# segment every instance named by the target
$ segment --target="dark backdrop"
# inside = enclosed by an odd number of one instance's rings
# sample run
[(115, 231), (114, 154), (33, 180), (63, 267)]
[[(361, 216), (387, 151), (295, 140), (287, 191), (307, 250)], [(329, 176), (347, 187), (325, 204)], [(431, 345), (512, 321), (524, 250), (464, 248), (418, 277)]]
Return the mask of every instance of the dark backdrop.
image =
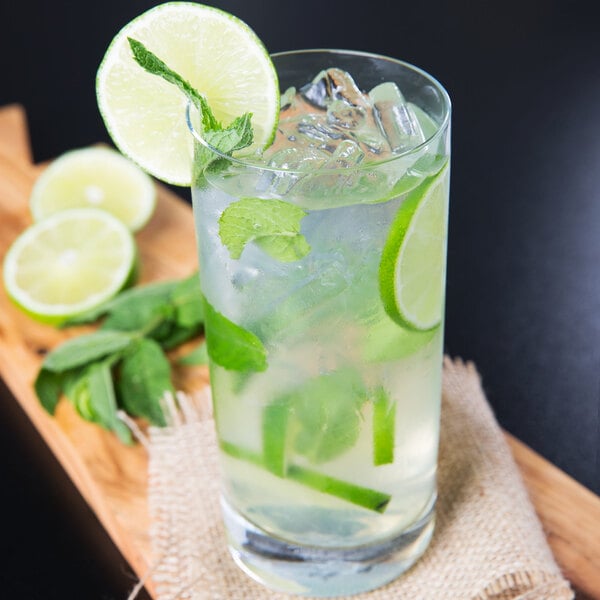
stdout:
[[(285, 1), (222, 0), (213, 4), (236, 14), (253, 27), (271, 51), (312, 47), (352, 48), (396, 56), (426, 69), (446, 86), (453, 100), (453, 152), (449, 254), (446, 351), (474, 361), (482, 374), (484, 387), (502, 425), (589, 488), (599, 493), (600, 315), (600, 30), (592, 2), (516, 1), (395, 2), (320, 0)], [(131, 582), (127, 567), (5, 390), (0, 391), (0, 484), (1, 514), (0, 588), (2, 597), (124, 599)], [(143, 0), (88, 2), (60, 0), (0, 1), (0, 105), (19, 101), (28, 111), (34, 157), (40, 162), (76, 147), (109, 140), (96, 110), (94, 85), (95, 71), (111, 38), (127, 21), (154, 4)]]

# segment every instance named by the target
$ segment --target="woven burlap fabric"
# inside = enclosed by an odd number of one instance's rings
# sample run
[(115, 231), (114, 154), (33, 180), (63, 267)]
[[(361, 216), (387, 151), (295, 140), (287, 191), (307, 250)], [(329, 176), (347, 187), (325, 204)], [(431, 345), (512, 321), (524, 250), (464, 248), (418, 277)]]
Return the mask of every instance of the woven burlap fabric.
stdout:
[[(421, 560), (398, 580), (373, 592), (352, 596), (353, 600), (571, 600), (573, 595), (553, 559), (506, 442), (482, 391), (479, 375), (473, 365), (446, 359), (444, 365), (442, 417), (438, 482), (437, 526), (431, 545)], [(267, 590), (246, 576), (234, 563), (227, 550), (220, 515), (217, 451), (212, 419), (206, 408), (208, 392), (203, 398), (195, 398), (193, 409), (182, 397), (185, 414), (169, 427), (150, 430), (149, 500), (153, 526), (151, 534), (156, 561), (152, 573), (159, 600), (283, 600), (292, 597)]]

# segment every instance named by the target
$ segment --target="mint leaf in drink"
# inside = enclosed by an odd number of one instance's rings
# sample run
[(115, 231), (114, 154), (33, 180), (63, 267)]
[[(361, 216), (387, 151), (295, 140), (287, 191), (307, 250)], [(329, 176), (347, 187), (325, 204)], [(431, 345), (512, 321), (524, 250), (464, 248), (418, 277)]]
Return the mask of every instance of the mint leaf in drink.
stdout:
[(375, 392), (373, 400), (373, 461), (375, 466), (394, 463), (395, 431), (396, 408), (397, 404), (389, 396), (387, 392), (383, 387), (379, 387)]
[(126, 411), (133, 415), (146, 418), (155, 425), (164, 426), (166, 422), (160, 404), (161, 400), (165, 393), (174, 391), (170, 376), (170, 364), (156, 341), (147, 338), (143, 338), (136, 341), (124, 356), (121, 363), (117, 383), (118, 395), (121, 402)]
[(260, 339), (253, 333), (237, 325), (215, 310), (205, 298), (204, 303), (205, 331), (208, 353), (213, 361), (228, 370), (241, 371), (264, 371), (267, 367), (267, 353)]
[(217, 149), (222, 153), (228, 155), (235, 151), (240, 150), (251, 145), (253, 141), (253, 131), (251, 123), (252, 113), (247, 113), (237, 118), (228, 126), (224, 128), (205, 129), (203, 133), (204, 140), (213, 147)]
[(224, 210), (219, 220), (219, 235), (222, 242), (228, 249), (231, 257), (235, 259), (239, 259), (245, 246), (249, 243), (255, 243), (264, 251), (272, 257), (283, 262), (291, 262), (301, 259), (310, 252), (310, 246), (300, 231), (302, 218), (307, 214), (302, 208), (286, 202), (274, 199), (243, 198), (231, 204)]
[(114, 331), (99, 331), (73, 338), (65, 342), (47, 355), (43, 361), (42, 368), (49, 371), (58, 372), (63, 372), (125, 349), (132, 342), (132, 335), (126, 332)]
[(353, 446), (358, 438), (361, 421), (360, 410), (367, 398), (364, 385), (354, 370), (344, 369), (311, 379), (290, 394), (288, 402), (293, 403), (294, 427), (297, 431), (293, 441), (294, 450), (316, 464), (326, 462), (335, 458)]

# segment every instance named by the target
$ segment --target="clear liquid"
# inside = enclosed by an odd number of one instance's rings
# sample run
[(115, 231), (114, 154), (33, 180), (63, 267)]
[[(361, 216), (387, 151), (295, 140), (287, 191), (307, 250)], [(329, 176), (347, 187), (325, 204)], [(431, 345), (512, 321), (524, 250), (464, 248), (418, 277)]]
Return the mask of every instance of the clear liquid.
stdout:
[[(220, 442), (234, 444), (258, 455), (264, 452), (263, 423), (266, 408), (316, 379), (342, 373), (341, 380), (357, 380), (363, 396), (348, 427), (343, 426), (323, 434), (335, 451), (332, 457), (298, 447), (299, 425), (292, 425), (287, 433), (286, 462), (359, 486), (391, 495), (391, 499), (382, 513), (271, 472), (263, 466), (222, 453), (223, 490), (229, 504), (249, 521), (271, 535), (298, 544), (341, 549), (360, 546), (399, 534), (417, 520), (434, 498), (441, 386), (442, 326), (428, 333), (406, 331), (388, 317), (379, 298), (378, 268), (384, 242), (403, 196), (376, 204), (352, 204), (346, 201), (336, 208), (310, 210), (302, 222), (302, 231), (312, 250), (300, 261), (284, 263), (271, 258), (255, 245), (247, 244), (239, 260), (232, 260), (218, 235), (218, 220), (223, 210), (236, 199), (236, 179), (210, 175), (204, 188), (193, 192), (203, 291), (209, 303), (230, 320), (260, 337), (268, 353), (268, 369), (259, 373), (239, 373), (211, 364), (211, 375), (217, 430)], [(374, 465), (374, 390), (384, 387), (391, 402), (396, 404), (392, 463)], [(326, 404), (314, 398), (315, 410), (327, 410)], [(335, 435), (352, 438), (337, 445)], [(298, 196), (291, 201), (312, 203)], [(344, 401), (343, 397), (336, 397), (335, 406)]]

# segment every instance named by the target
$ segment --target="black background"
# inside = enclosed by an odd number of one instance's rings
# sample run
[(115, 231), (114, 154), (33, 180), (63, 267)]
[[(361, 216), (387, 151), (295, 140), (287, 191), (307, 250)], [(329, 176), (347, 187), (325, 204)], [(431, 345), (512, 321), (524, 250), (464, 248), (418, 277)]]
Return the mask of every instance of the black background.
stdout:
[[(315, 47), (351, 48), (395, 56), (426, 69), (445, 85), (453, 101), (453, 152), (448, 277), (446, 352), (475, 362), (483, 378), (484, 388), (501, 424), (583, 484), (600, 494), (600, 124), (600, 30), (593, 2), (483, 2), (460, 0), (453, 2), (414, 2), (240, 0), (213, 3), (241, 17), (256, 31), (270, 51)], [(114, 600), (125, 597), (134, 580), (124, 562), (7, 391), (0, 388), (0, 598)], [(0, 105), (18, 101), (27, 109), (34, 157), (41, 162), (72, 148), (109, 140), (96, 109), (94, 85), (95, 71), (112, 36), (130, 19), (154, 4), (143, 0), (107, 0), (98, 3), (39, 0), (15, 2), (0, 0)]]

